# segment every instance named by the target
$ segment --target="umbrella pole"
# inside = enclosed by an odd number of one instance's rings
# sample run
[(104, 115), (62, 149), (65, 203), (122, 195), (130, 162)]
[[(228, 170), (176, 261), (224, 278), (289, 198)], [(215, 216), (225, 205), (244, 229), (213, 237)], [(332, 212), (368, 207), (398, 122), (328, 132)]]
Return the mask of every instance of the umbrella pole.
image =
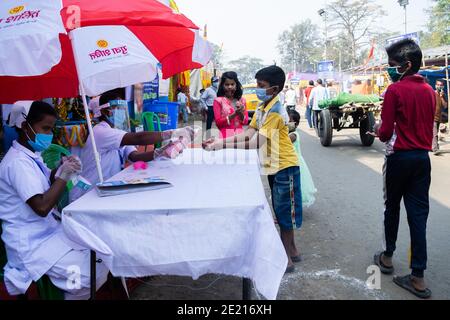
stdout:
[(93, 130), (90, 116), (87, 102), (86, 97), (82, 83), (80, 82), (80, 92), (82, 97), (87, 124), (89, 132), (89, 136), (91, 140), (93, 148), (94, 156), (100, 182), (101, 184), (104, 181), (100, 162), (100, 158), (96, 144), (93, 132)]
[(93, 148), (94, 157), (100, 182), (102, 184), (104, 180), (100, 163), (100, 158), (96, 144), (93, 131), (90, 115), (86, 98), (85, 90), (80, 76), (79, 69), (79, 64), (77, 56), (73, 36), (71, 31), (69, 37), (71, 41), (73, 54), (74, 55), (75, 65), (79, 82), (80, 90), (80, 94), (82, 97), (83, 103), (89, 135)]

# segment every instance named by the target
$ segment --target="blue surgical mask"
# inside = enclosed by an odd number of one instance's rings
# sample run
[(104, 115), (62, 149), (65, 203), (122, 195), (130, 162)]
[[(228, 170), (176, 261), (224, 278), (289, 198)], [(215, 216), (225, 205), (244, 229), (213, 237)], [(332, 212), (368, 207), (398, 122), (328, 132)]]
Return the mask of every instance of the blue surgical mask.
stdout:
[(273, 95), (267, 95), (267, 89), (263, 88), (256, 88), (256, 92), (255, 92), (259, 100), (266, 102), (272, 99)]
[(28, 135), (27, 133), (28, 140), (28, 144), (37, 152), (42, 152), (49, 148), (52, 143), (53, 138), (53, 134), (44, 134), (38, 133), (36, 134), (33, 129), (29, 123), (27, 123), (35, 135), (35, 141), (32, 141)]

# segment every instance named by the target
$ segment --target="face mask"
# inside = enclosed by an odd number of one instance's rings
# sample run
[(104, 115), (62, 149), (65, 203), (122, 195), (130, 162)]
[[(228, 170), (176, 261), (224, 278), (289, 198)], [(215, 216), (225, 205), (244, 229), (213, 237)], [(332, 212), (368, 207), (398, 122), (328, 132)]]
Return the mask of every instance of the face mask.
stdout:
[(406, 74), (407, 70), (405, 72), (401, 73), (398, 72), (398, 70), (400, 67), (401, 66), (398, 66), (394, 67), (389, 67), (387, 68), (387, 72), (393, 83), (400, 81), (403, 77)]
[(444, 87), (440, 86), (436, 86), (436, 90), (439, 92), (443, 92), (444, 91)]
[(273, 95), (267, 95), (267, 89), (263, 88), (256, 88), (256, 94), (259, 100), (266, 102), (272, 99)]
[(53, 134), (45, 134), (37, 133), (37, 135), (31, 126), (31, 125), (27, 123), (28, 125), (35, 135), (35, 141), (32, 141), (28, 135), (27, 133), (28, 140), (28, 144), (37, 152), (41, 152), (49, 148), (52, 142), (53, 138)]
[(212, 84), (212, 88), (213, 87), (217, 89), (218, 88), (218, 84), (220, 83), (217, 82), (213, 82)]

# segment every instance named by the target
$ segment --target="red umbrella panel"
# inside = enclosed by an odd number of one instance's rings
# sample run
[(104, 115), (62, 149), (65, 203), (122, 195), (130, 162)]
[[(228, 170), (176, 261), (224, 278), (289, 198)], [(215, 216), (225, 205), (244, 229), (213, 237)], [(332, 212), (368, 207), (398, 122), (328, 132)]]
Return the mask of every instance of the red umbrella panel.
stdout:
[(195, 29), (199, 29), (192, 21), (182, 14), (175, 12), (170, 8), (156, 0), (67, 0), (63, 0), (63, 8), (61, 11), (61, 15), (69, 32), (75, 24), (79, 27), (89, 26), (110, 25), (143, 26), (174, 26)]

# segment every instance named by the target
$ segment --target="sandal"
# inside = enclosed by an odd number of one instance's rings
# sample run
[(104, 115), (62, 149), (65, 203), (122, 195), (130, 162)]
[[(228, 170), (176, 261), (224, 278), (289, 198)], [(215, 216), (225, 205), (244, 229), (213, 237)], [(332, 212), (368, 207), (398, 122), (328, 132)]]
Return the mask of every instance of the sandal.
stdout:
[(374, 255), (374, 263), (379, 267), (381, 272), (384, 274), (392, 274), (394, 271), (394, 267), (392, 266), (389, 267), (389, 266), (384, 265), (381, 259), (381, 257), (383, 254), (383, 252), (380, 252)]
[(426, 299), (430, 298), (432, 293), (430, 289), (426, 288), (425, 290), (419, 290), (414, 287), (412, 282), (411, 275), (407, 275), (402, 277), (398, 277), (398, 276), (393, 278), (393, 282), (404, 289), (405, 289), (421, 299)]
[(300, 254), (296, 256), (291, 256), (291, 258), (292, 262), (297, 263), (302, 261), (302, 258)]

